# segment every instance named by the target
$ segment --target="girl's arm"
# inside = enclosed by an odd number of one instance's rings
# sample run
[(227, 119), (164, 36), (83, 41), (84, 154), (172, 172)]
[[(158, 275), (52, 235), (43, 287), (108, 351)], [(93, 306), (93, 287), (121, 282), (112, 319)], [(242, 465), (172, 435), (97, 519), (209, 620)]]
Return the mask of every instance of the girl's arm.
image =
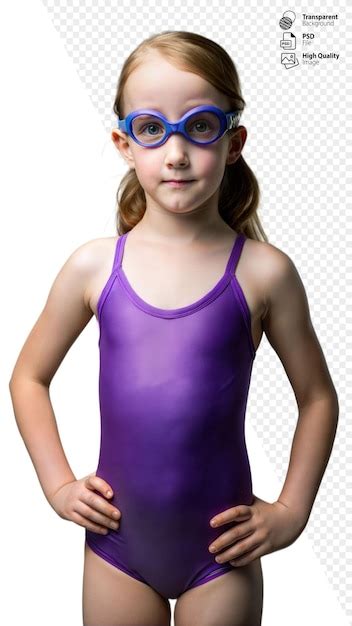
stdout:
[(270, 343), (280, 358), (296, 397), (299, 413), (291, 451), (287, 475), (278, 501), (296, 512), (304, 527), (307, 522), (322, 478), (331, 453), (337, 426), (339, 410), (338, 398), (320, 345), (311, 322), (308, 303), (304, 287), (295, 266), (288, 255), (271, 245), (268, 254), (268, 265), (266, 290), (267, 296), (267, 305), (266, 314), (263, 320), (263, 328)]
[(17, 424), (34, 466), (44, 493), (47, 499), (63, 485), (75, 479), (64, 452), (59, 435), (54, 413), (49, 394), (49, 387), (52, 379), (66, 353), (92, 317), (93, 313), (88, 304), (87, 287), (94, 271), (99, 255), (93, 254), (99, 240), (93, 240), (81, 246), (71, 254), (57, 276), (51, 288), (44, 309), (30, 333), (19, 355), (12, 374), (9, 386)]

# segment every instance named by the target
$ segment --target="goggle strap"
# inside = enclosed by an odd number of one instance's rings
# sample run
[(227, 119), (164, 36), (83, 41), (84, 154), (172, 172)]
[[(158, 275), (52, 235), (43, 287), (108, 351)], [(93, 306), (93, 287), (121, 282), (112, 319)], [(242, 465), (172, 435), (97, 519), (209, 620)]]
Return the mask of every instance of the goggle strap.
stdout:
[(237, 113), (233, 113), (229, 114), (228, 118), (228, 122), (227, 129), (231, 129), (236, 127), (240, 118), (241, 114), (241, 112), (235, 112)]

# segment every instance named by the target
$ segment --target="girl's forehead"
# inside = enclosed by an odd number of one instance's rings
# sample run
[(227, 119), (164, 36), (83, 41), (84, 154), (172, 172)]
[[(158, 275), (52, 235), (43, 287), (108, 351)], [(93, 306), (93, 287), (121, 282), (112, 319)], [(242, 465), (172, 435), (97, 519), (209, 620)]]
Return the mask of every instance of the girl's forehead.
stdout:
[(137, 89), (132, 93), (127, 91), (123, 93), (124, 109), (125, 115), (132, 112), (141, 109), (153, 109), (159, 111), (168, 118), (168, 115), (179, 116), (183, 115), (188, 110), (198, 106), (205, 105), (215, 106), (221, 109), (228, 108), (229, 104), (228, 98), (223, 94), (214, 89), (207, 91), (203, 89), (185, 92), (180, 90), (166, 89), (164, 86), (152, 92), (149, 90)]
[(181, 70), (168, 64), (167, 71), (163, 71), (156, 63), (147, 66), (143, 63), (131, 73), (126, 82), (123, 95), (126, 116), (131, 111), (142, 109), (154, 109), (158, 110), (166, 115), (171, 113), (180, 114), (195, 106), (206, 104), (217, 106), (223, 108), (228, 106), (227, 97), (201, 76), (189, 71)]

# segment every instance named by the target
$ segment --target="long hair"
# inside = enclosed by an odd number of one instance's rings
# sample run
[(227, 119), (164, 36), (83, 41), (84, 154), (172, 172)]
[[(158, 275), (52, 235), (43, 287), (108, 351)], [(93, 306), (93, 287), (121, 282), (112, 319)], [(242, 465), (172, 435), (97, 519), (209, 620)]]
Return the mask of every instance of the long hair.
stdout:
[[(243, 110), (246, 104), (241, 93), (239, 77), (233, 61), (226, 51), (217, 43), (201, 35), (186, 31), (163, 31), (144, 40), (135, 48), (125, 61), (120, 74), (113, 109), (115, 115), (124, 118), (123, 103), (123, 93), (126, 82), (131, 74), (143, 61), (148, 52), (156, 51), (180, 69), (196, 73), (214, 86), (229, 98), (231, 110)], [(237, 232), (242, 232), (251, 239), (268, 241), (257, 213), (260, 195), (259, 185), (253, 172), (241, 154), (235, 163), (226, 165), (224, 175), (220, 186), (218, 210), (224, 221)], [(146, 209), (146, 197), (134, 169), (130, 169), (123, 177), (117, 190), (116, 223), (117, 231), (120, 235), (132, 229), (142, 218)], [(235, 129), (227, 132), (233, 133)]]

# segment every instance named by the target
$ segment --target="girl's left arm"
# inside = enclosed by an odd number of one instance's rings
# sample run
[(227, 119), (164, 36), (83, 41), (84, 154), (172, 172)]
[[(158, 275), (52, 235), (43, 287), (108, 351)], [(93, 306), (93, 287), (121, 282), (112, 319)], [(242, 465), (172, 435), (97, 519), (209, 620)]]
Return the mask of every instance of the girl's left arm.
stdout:
[(338, 397), (328, 369), (324, 355), (311, 321), (308, 302), (303, 284), (292, 260), (284, 253), (274, 246), (269, 246), (268, 256), (266, 294), (266, 313), (262, 322), (264, 331), (271, 345), (278, 355), (282, 363), (294, 392), (299, 411), (298, 420), (294, 435), (287, 474), (278, 501), (293, 511), (304, 528), (306, 524), (330, 456), (337, 428), (339, 409)]

